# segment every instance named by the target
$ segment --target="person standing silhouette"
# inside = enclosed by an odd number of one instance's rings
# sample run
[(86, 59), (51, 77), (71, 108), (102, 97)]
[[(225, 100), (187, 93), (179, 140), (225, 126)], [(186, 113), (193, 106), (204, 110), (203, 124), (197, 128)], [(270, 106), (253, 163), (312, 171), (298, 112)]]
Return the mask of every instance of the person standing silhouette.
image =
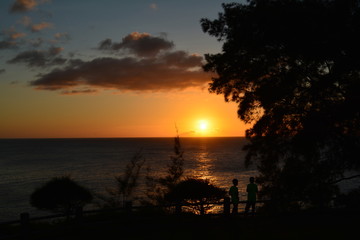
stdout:
[(229, 194), (231, 198), (231, 201), (233, 205), (232, 214), (237, 214), (238, 212), (239, 197), (238, 186), (237, 188), (238, 182), (237, 178), (232, 180), (233, 186), (231, 186), (229, 190)]
[(254, 215), (255, 211), (256, 200), (257, 196), (258, 188), (257, 184), (253, 183), (255, 182), (255, 178), (254, 177), (250, 177), (249, 181), (251, 182), (247, 185), (247, 189), (246, 190), (248, 194), (248, 196), (245, 209), (245, 215), (247, 214), (251, 206), (252, 209), (252, 212)]

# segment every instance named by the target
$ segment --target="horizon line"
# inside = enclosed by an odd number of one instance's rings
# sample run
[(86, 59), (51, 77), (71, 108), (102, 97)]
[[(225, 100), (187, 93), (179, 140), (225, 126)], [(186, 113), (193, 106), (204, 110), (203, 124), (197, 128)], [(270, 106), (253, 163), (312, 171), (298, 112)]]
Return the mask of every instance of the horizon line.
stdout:
[[(9, 137), (1, 138), (0, 136), (0, 140), (13, 140), (40, 139), (38, 140), (43, 139), (126, 139), (145, 138), (173, 138), (178, 136), (163, 136), (165, 137)], [(245, 138), (245, 136), (179, 136), (181, 138), (242, 138), (240, 137)]]

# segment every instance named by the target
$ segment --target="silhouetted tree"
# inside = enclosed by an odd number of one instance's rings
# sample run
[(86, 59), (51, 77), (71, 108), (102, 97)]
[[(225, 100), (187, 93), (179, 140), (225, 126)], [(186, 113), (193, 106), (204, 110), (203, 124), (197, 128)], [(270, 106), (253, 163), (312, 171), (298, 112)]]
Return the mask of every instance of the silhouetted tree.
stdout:
[(30, 198), (30, 202), (32, 206), (37, 208), (41, 210), (48, 210), (56, 212), (60, 212), (64, 213), (68, 215), (76, 210), (76, 208), (81, 207), (91, 202), (93, 198), (91, 192), (78, 184), (68, 176), (61, 177), (56, 177), (47, 182), (41, 187), (37, 189), (31, 194)]
[(171, 161), (169, 165), (168, 163), (167, 174), (163, 177), (157, 177), (151, 175), (151, 169), (148, 169), (148, 173), (146, 177), (147, 192), (146, 193), (148, 200), (143, 201), (146, 204), (162, 204), (166, 202), (164, 196), (182, 179), (183, 175), (183, 163), (184, 165), (183, 151), (182, 149), (179, 134), (174, 139), (174, 155), (169, 157)]
[(145, 160), (142, 154), (142, 151), (139, 151), (132, 157), (126, 166), (123, 174), (115, 176), (116, 183), (116, 187), (112, 188), (107, 188), (106, 191), (108, 194), (108, 196), (100, 194), (96, 196), (104, 202), (103, 207), (123, 207), (126, 201), (131, 200), (134, 191), (138, 185), (138, 181), (140, 173), (142, 167), (145, 162)]
[(181, 147), (180, 138), (178, 135), (174, 138), (174, 155), (170, 157), (171, 163), (168, 165), (167, 174), (165, 177), (158, 179), (161, 184), (169, 189), (173, 188), (180, 180), (183, 175), (183, 163), (184, 165), (183, 151)]
[(187, 206), (197, 213), (204, 214), (212, 208), (211, 203), (217, 202), (225, 197), (226, 193), (223, 189), (217, 187), (209, 182), (209, 180), (198, 179), (192, 178), (188, 178), (177, 183), (169, 192), (165, 194), (165, 200), (172, 203), (183, 204), (195, 204), (197, 205)]
[(238, 117), (246, 123), (253, 123), (252, 127), (246, 131), (246, 137), (251, 141), (245, 148), (247, 152), (246, 164), (256, 164), (261, 175), (256, 179), (262, 184), (262, 193), (286, 205), (290, 200), (303, 199), (314, 205), (325, 205), (337, 190), (333, 183), (343, 176), (345, 170), (359, 168), (359, 153), (360, 117), (358, 104), (360, 103), (360, 11), (358, 0), (251, 0), (246, 4), (223, 4), (224, 11), (215, 20), (201, 19), (202, 28), (205, 32), (223, 42), (222, 52), (218, 54), (207, 54), (204, 71), (216, 73), (209, 87), (210, 92), (224, 95), (226, 101), (235, 101), (238, 105)]

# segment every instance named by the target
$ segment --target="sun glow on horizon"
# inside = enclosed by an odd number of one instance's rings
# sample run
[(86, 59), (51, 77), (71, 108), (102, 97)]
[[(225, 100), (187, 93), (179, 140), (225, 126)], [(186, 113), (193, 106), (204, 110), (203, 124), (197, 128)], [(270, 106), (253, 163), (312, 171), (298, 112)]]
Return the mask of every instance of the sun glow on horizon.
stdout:
[(206, 120), (200, 120), (199, 123), (199, 129), (203, 131), (207, 130), (208, 128), (208, 121)]
[(210, 124), (208, 120), (204, 119), (197, 121), (197, 131), (195, 131), (203, 135), (208, 135), (210, 130)]

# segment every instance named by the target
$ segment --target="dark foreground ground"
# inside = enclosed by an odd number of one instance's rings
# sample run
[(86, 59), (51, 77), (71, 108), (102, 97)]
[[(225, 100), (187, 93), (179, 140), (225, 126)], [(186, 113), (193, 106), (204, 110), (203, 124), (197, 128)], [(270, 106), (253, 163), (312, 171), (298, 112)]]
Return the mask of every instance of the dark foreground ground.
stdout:
[[(264, 216), (247, 217), (241, 216), (231, 217), (207, 215), (208, 216), (143, 214), (121, 215), (111, 214), (100, 216), (89, 216), (84, 218), (82, 222), (78, 222), (72, 221), (68, 222), (61, 220), (51, 223), (33, 223), (31, 226), (31, 232), (25, 239), (117, 239), (165, 239), (169, 240), (174, 239), (239, 239), (243, 240), (248, 239), (262, 239), (266, 240), (273, 239), (334, 239), (338, 240), (345, 239), (359, 239), (360, 231), (360, 211), (337, 211), (315, 212), (306, 212), (291, 214), (272, 216)], [(18, 226), (0, 226), (0, 239), (24, 239), (24, 236), (20, 235), (21, 230)]]

